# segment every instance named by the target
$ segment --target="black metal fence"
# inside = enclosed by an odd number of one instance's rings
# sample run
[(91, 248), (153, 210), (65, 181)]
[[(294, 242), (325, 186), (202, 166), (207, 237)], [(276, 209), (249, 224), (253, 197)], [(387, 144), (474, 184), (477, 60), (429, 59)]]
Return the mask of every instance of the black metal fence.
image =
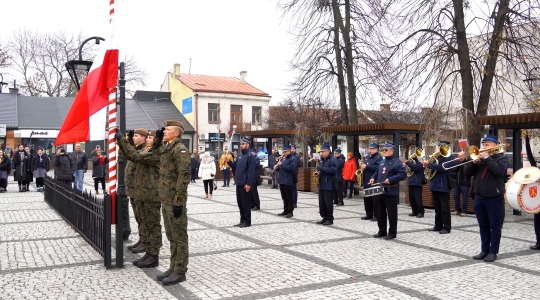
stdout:
[(105, 194), (103, 199), (94, 196), (86, 192), (81, 192), (71, 186), (47, 176), (45, 179), (44, 199), (58, 213), (97, 251), (104, 257), (104, 263), (106, 268), (110, 268), (112, 264), (111, 257), (111, 197)]

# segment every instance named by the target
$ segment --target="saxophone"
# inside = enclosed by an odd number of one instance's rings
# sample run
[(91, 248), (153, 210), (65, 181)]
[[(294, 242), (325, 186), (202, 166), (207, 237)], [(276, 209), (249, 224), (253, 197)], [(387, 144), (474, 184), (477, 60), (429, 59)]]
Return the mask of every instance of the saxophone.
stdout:
[[(444, 157), (448, 157), (452, 154), (449, 151), (449, 146), (445, 144), (444, 144), (440, 146), (439, 151), (439, 152), (434, 153), (429, 159), (429, 163), (434, 163), (438, 164), (439, 163), (437, 157), (441, 156)], [(437, 172), (437, 171), (434, 170), (427, 167), (426, 167), (424, 171), (424, 175), (426, 179), (426, 180), (430, 181), (429, 180), (433, 179)]]
[[(421, 157), (422, 155), (423, 149), (421, 148), (416, 148), (415, 153), (414, 153), (407, 159), (412, 163), (416, 163), (414, 160), (414, 158)], [(408, 165), (406, 165), (405, 170), (406, 168), (407, 176), (408, 177), (414, 176), (413, 175), (414, 173)]]
[[(355, 171), (356, 176), (357, 186), (360, 187), (363, 185), (363, 171), (365, 171), (361, 168), (360, 168)], [(363, 159), (361, 153), (360, 155), (360, 159), (358, 160), (359, 164), (359, 167), (362, 163)]]
[[(315, 171), (312, 175), (314, 179), (314, 182), (316, 186), (319, 186), (319, 172), (317, 171)], [(319, 162), (319, 160), (316, 160), (316, 167), (318, 166)]]

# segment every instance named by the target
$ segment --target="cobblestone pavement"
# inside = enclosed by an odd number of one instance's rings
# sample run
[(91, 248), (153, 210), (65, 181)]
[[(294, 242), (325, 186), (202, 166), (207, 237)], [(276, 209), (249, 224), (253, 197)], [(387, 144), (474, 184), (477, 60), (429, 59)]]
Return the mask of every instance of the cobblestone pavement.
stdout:
[[(125, 251), (125, 268), (105, 270), (102, 257), (73, 230), (59, 215), (44, 202), (42, 193), (38, 193), (32, 184), (30, 192), (18, 194), (16, 184), (10, 181), (8, 193), (0, 194), (0, 299), (298, 299), (539, 299), (540, 253), (527, 249), (535, 241), (531, 215), (515, 216), (507, 209), (499, 258), (495, 263), (471, 260), (471, 256), (479, 252), (480, 242), (475, 216), (461, 217), (452, 216), (452, 234), (442, 235), (425, 230), (433, 225), (434, 211), (428, 209), (423, 220), (408, 216), (410, 209), (404, 205), (399, 207), (398, 239), (390, 241), (371, 238), (377, 231), (377, 223), (359, 220), (364, 213), (363, 200), (358, 197), (345, 201), (345, 206), (335, 208), (334, 226), (315, 225), (319, 219), (316, 194), (299, 192), (299, 202), (293, 218), (288, 219), (276, 216), (282, 209), (279, 191), (265, 184), (259, 188), (261, 199), (261, 211), (252, 212), (252, 226), (248, 228), (233, 227), (239, 220), (234, 189), (218, 187), (211, 199), (204, 199), (202, 181), (190, 185), (188, 202), (190, 255), (187, 282), (165, 288), (154, 277), (169, 267), (169, 244), (164, 235), (159, 268), (139, 270), (129, 262), (142, 255)], [(93, 190), (93, 180), (87, 174), (84, 187)], [(132, 239), (137, 239), (136, 224), (131, 215)]]

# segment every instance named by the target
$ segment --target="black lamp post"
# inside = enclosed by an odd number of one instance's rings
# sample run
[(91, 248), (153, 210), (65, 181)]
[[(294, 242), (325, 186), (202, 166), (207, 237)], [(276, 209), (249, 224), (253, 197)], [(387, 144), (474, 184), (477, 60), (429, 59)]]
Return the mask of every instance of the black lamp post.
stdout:
[(3, 86), (4, 86), (6, 85), (7, 87), (7, 83), (3, 81), (3, 76), (0, 72), (0, 93), (2, 93)]
[(76, 86), (78, 91), (80, 89), (82, 82), (88, 73), (92, 65), (93, 61), (82, 60), (82, 51), (83, 47), (88, 41), (95, 40), (96, 44), (100, 44), (100, 41), (104, 41), (105, 39), (95, 36), (87, 39), (82, 42), (79, 48), (79, 56), (78, 60), (72, 60), (65, 63), (65, 66), (73, 82)]
[(527, 79), (522, 80), (526, 83), (529, 90), (530, 91), (532, 92), (533, 90), (533, 82), (539, 80), (540, 80), (540, 78), (536, 77), (531, 77), (531, 73), (535, 70), (540, 70), (540, 67), (533, 67), (528, 73)]

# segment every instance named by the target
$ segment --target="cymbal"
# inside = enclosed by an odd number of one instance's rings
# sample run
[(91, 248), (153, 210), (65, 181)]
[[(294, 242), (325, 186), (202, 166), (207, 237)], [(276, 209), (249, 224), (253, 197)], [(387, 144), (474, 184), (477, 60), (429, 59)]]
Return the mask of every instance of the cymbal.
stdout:
[(512, 178), (514, 181), (520, 184), (528, 184), (536, 181), (540, 179), (540, 169), (536, 167), (530, 166), (531, 167), (526, 167), (522, 168), (515, 172)]

